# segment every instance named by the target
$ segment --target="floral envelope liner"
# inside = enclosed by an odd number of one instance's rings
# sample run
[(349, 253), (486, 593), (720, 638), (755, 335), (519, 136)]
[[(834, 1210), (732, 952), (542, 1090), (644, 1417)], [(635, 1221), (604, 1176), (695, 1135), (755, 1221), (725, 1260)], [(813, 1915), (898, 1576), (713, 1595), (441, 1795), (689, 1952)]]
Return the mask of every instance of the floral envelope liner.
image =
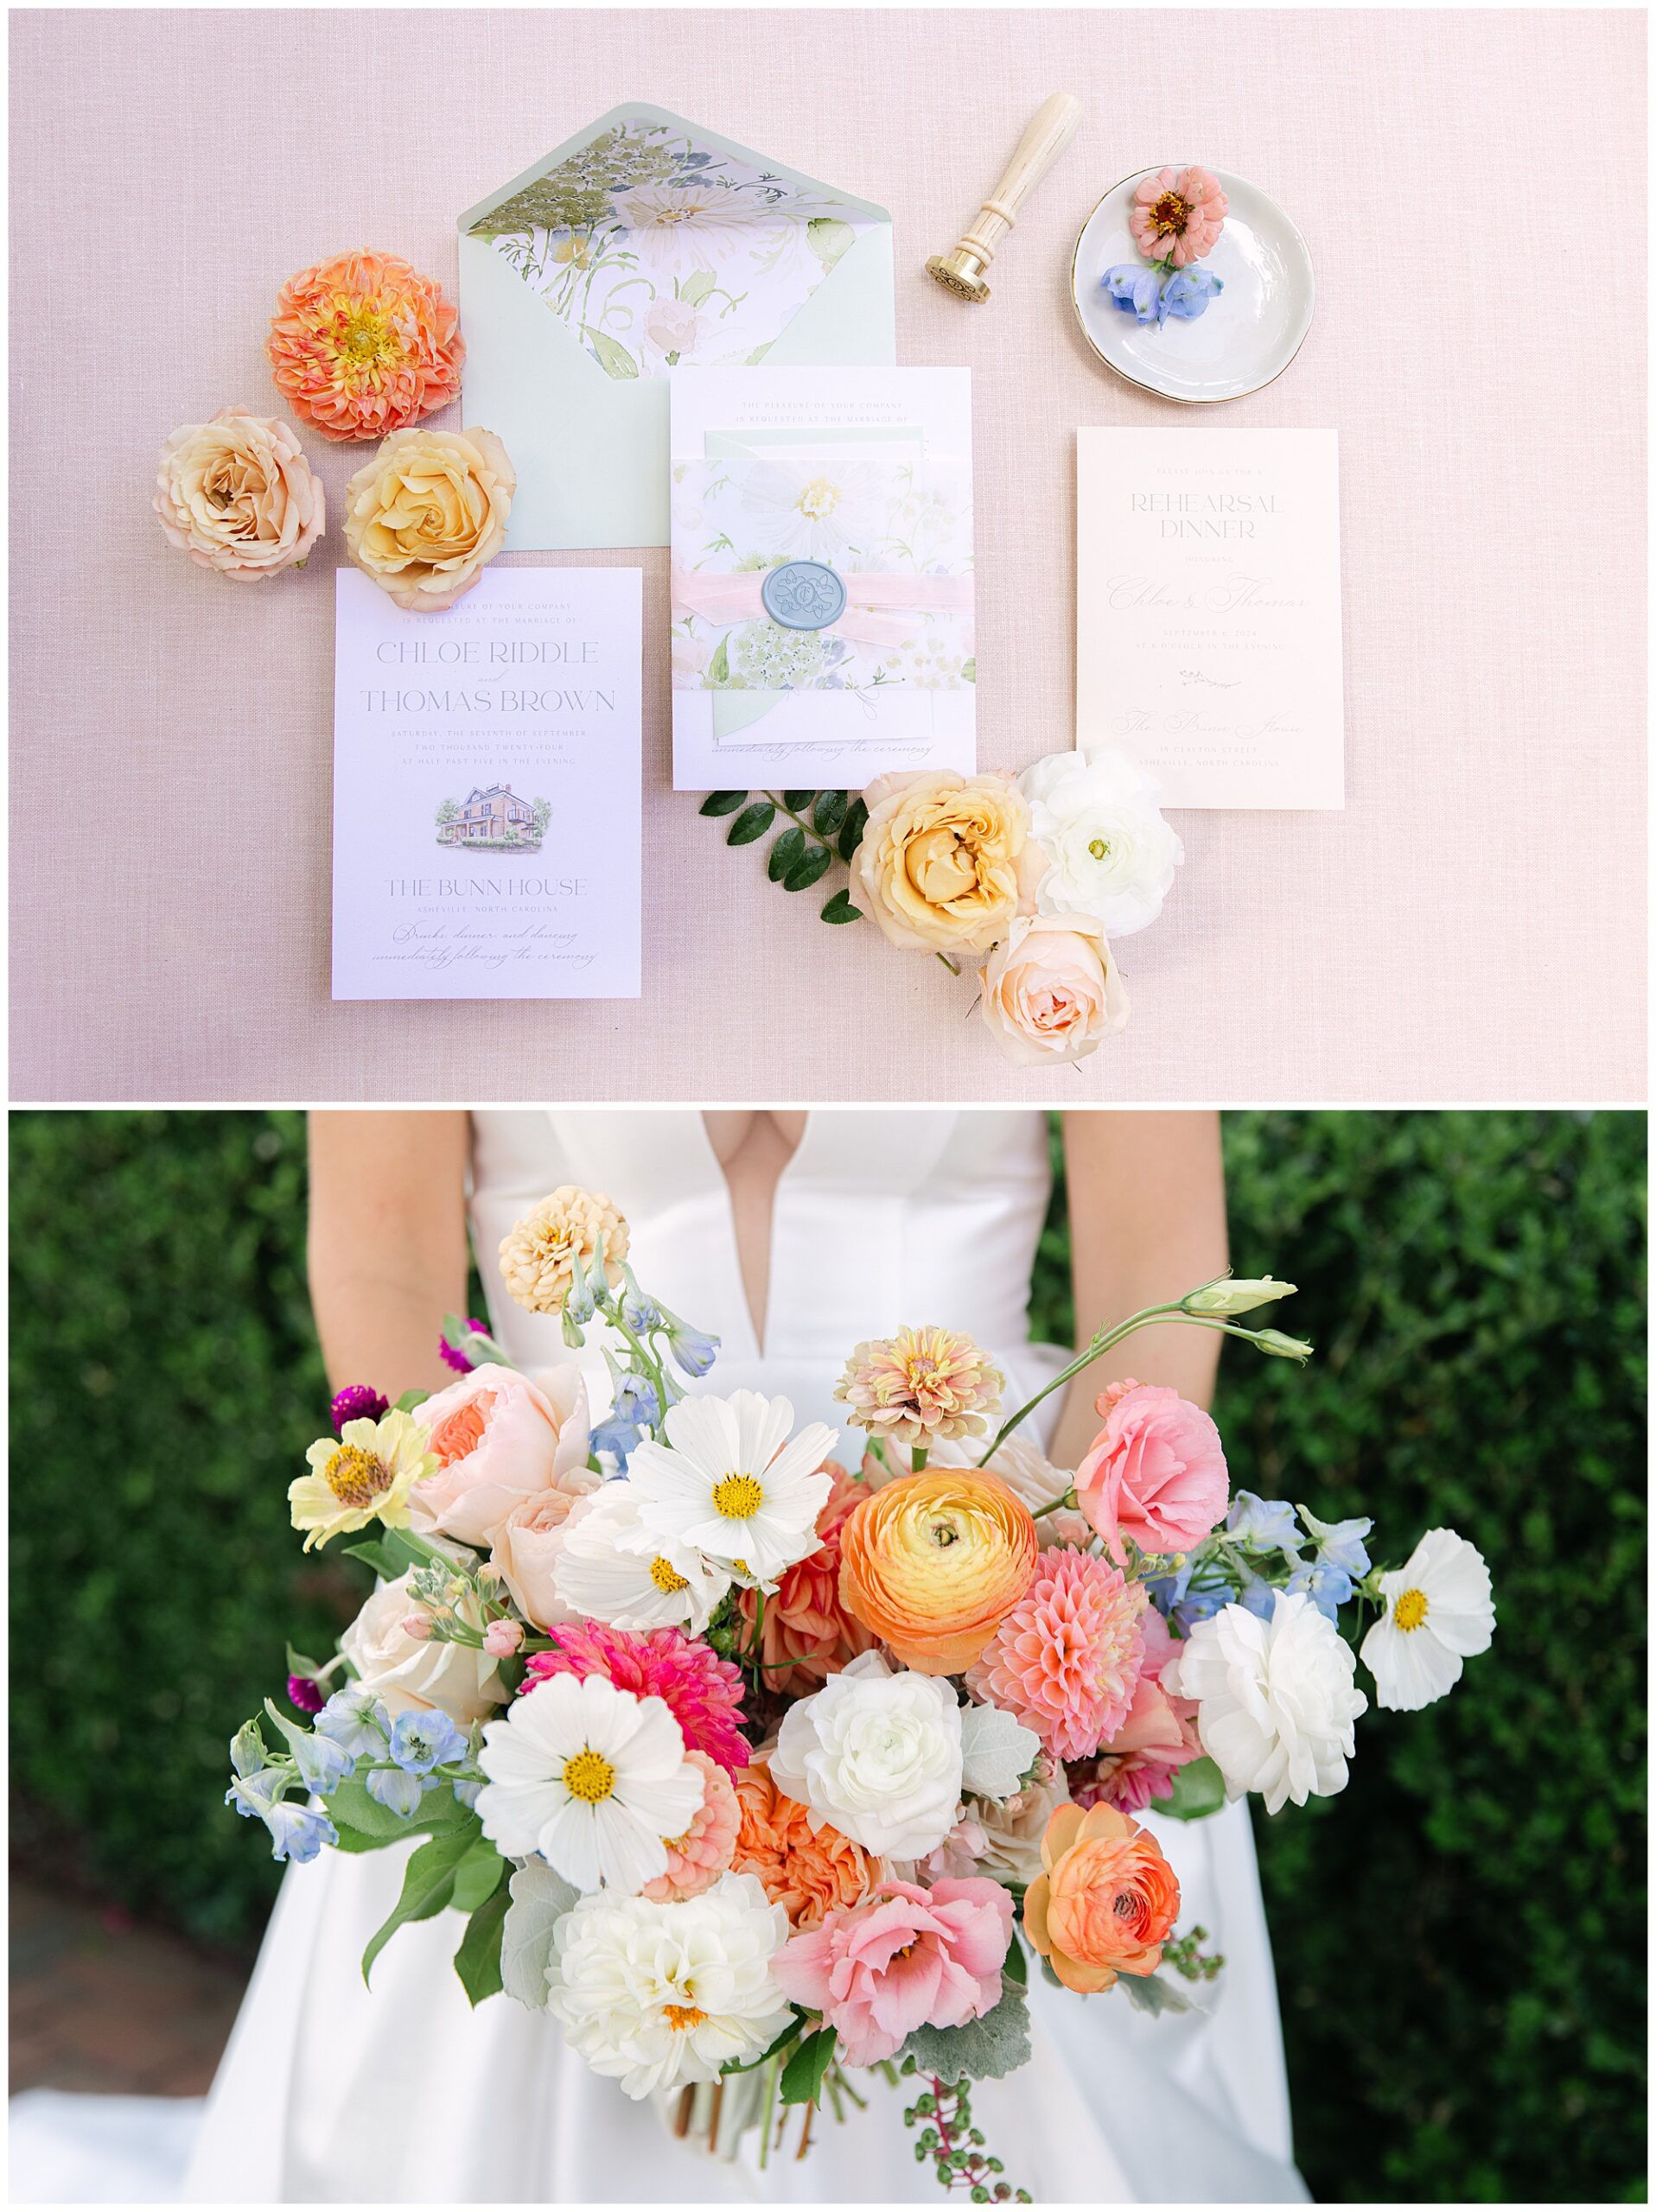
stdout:
[[(803, 690), (865, 692), (899, 684), (955, 690), (974, 683), (970, 472), (962, 458), (927, 452), (918, 426), (835, 432), (708, 433), (706, 458), (676, 461), (672, 468), (673, 687), (761, 696), (716, 702), (716, 732), (725, 734), (764, 713), (779, 693)], [(752, 607), (720, 608), (720, 581), (754, 575), (795, 561), (831, 567), (847, 588), (847, 604), (838, 619), (821, 629), (791, 629), (770, 619), (755, 584)]]
[(469, 235), (487, 238), (613, 378), (663, 376), (673, 366), (755, 365), (871, 220), (862, 210), (728, 153), (699, 148), (690, 136), (662, 123), (635, 117), (603, 132), (472, 226)]

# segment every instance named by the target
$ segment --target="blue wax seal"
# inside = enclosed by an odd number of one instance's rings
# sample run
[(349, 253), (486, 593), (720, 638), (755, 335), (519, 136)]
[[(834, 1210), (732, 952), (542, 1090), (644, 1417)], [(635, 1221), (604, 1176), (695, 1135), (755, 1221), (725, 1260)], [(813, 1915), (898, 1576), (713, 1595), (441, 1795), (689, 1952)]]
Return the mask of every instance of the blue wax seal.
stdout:
[(830, 565), (814, 561), (793, 560), (767, 570), (761, 585), (761, 601), (767, 614), (777, 625), (793, 631), (818, 631), (835, 622), (844, 611), (848, 594), (844, 581)]

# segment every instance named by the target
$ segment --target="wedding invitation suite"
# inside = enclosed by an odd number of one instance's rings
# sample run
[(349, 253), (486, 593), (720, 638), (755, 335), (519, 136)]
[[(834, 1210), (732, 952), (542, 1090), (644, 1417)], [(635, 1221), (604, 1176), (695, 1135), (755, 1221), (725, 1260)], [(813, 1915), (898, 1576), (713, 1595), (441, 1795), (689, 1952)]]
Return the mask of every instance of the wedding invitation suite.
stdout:
[(640, 996), (641, 572), (634, 569), (494, 569), (447, 613), (405, 613), (363, 574), (342, 568), (336, 581), (333, 995), (336, 1000), (615, 998)]
[(1078, 744), (1120, 743), (1157, 776), (1168, 807), (1336, 810), (1343, 806), (1343, 721), (1337, 440), (1334, 430), (1081, 429), (1078, 432)]
[(944, 766), (971, 774), (976, 766), (970, 381), (964, 369), (678, 369), (671, 381), (671, 567), (674, 785), (682, 791), (767, 786), (859, 789), (887, 771)]

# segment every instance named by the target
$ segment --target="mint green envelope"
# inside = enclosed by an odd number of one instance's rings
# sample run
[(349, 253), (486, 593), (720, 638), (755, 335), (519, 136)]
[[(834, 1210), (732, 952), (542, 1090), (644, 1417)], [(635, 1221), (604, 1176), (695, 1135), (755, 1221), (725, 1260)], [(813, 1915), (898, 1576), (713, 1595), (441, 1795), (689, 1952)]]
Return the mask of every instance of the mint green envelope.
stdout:
[(458, 219), (466, 424), (490, 429), (504, 441), (518, 474), (507, 548), (553, 550), (668, 543), (668, 384), (674, 365), (891, 365), (896, 359), (890, 214), (646, 103), (627, 103), (598, 119)]

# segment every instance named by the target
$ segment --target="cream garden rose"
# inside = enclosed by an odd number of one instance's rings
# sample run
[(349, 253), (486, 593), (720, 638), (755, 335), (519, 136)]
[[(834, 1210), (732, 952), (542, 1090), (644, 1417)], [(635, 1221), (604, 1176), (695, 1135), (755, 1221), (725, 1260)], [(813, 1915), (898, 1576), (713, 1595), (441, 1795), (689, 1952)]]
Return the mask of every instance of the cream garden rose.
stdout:
[(995, 949), (980, 973), (983, 1019), (1005, 1057), (1025, 1065), (1079, 1060), (1092, 1052), (1105, 1037), (1124, 1029), (1129, 1016), (1129, 1000), (1100, 924), (1086, 915), (1021, 915), (1013, 920), (1005, 940)]
[(443, 612), (468, 593), (503, 545), (517, 480), (502, 441), (484, 429), (450, 432), (413, 429), (392, 433), (347, 486), (344, 532), (349, 557), (401, 607), (412, 612)]
[(1029, 817), (1013, 779), (994, 772), (967, 779), (950, 771), (891, 775), (875, 779), (863, 794), (869, 819), (852, 862), (854, 893), (890, 941), (902, 949), (984, 952), (1006, 934), (1038, 855), (1027, 855)]
[[(439, 1708), (462, 1726), (481, 1719), (506, 1700), (507, 1692), (500, 1679), (498, 1661), (472, 1645), (408, 1637), (402, 1624), (417, 1609), (409, 1590), (410, 1574), (377, 1588), (341, 1639), (341, 1649), (356, 1671), (359, 1688), (380, 1700), (393, 1715), (410, 1708)], [(468, 1599), (460, 1610), (468, 1626), (482, 1627), (475, 1599)]]
[(311, 470), (291, 426), (278, 419), (257, 417), (245, 406), (225, 407), (208, 423), (184, 426), (173, 433), (162, 452), (153, 505), (169, 542), (201, 564), (239, 582), (258, 581), (304, 561), (324, 528), (324, 488)]

